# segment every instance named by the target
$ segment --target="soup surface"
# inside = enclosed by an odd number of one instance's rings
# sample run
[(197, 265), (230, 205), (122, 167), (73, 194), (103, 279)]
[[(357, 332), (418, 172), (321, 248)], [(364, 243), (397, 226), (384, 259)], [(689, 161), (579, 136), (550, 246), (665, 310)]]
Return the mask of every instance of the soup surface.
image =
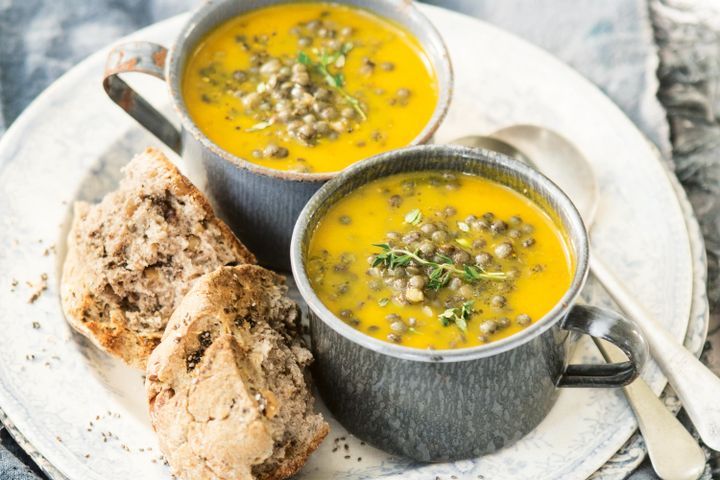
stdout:
[(476, 176), (446, 172), (415, 172), (378, 179), (358, 188), (332, 206), (318, 224), (310, 240), (306, 266), (313, 288), (321, 300), (334, 314), (353, 327), (373, 337), (411, 347), (437, 349), (472, 347), (509, 336), (528, 326), (551, 310), (570, 286), (574, 265), (564, 235), (547, 214), (525, 197), (506, 187)]
[(402, 27), (367, 11), (330, 3), (313, 2), (276, 5), (256, 10), (229, 20), (212, 31), (200, 42), (186, 64), (183, 79), (182, 94), (190, 115), (201, 130), (220, 147), (242, 158), (270, 168), (314, 173), (339, 171), (354, 162), (381, 152), (409, 144), (422, 130), (432, 116), (438, 100), (438, 88), (435, 72), (416, 38)]

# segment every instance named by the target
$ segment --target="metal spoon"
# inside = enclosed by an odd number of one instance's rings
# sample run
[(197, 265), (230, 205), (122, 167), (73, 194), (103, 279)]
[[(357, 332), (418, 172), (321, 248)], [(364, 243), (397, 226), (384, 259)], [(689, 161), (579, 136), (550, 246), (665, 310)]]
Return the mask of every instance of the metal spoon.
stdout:
[[(720, 380), (674, 339), (629, 295), (627, 291), (596, 256), (591, 254), (590, 269), (622, 309), (639, 324), (646, 336), (656, 359), (678, 394), (703, 440), (712, 448), (720, 445), (720, 429), (712, 426), (720, 424), (720, 411), (713, 403), (720, 403)], [(490, 136), (471, 136), (461, 138), (450, 143), (495, 150), (536, 167), (562, 188), (575, 203), (588, 229), (593, 222), (598, 203), (598, 191), (595, 174), (582, 153), (564, 137), (548, 129), (531, 125), (516, 125), (498, 131)], [(655, 471), (664, 480), (693, 480), (699, 478), (705, 467), (704, 453), (695, 440), (666, 408), (641, 378), (623, 389), (635, 413)], [(606, 343), (598, 344), (605, 359), (617, 361), (616, 356), (621, 354)], [(703, 376), (705, 384), (675, 379), (684, 376), (691, 377), (697, 375)], [(679, 357), (685, 366), (678, 370), (675, 364)], [(690, 405), (694, 405), (695, 416), (690, 415)], [(709, 384), (711, 393), (704, 395)]]

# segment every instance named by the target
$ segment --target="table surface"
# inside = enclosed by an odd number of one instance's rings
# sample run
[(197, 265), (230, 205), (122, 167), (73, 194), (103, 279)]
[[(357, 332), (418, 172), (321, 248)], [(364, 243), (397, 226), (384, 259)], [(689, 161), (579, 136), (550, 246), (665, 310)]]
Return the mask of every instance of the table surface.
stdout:
[[(709, 294), (711, 305), (711, 332), (704, 359), (716, 372), (720, 370), (720, 341), (720, 280), (718, 260), (720, 255), (720, 113), (720, 4), (711, 0), (534, 0), (427, 0), (433, 4), (463, 11), (514, 33), (546, 49), (590, 79), (612, 98), (660, 150), (685, 187), (698, 216), (705, 236), (709, 262)], [(44, 88), (80, 60), (101, 47), (133, 31), (198, 5), (200, 0), (0, 0), (0, 134)], [(12, 441), (4, 430), (0, 430), (0, 479), (34, 479), (37, 468)], [(630, 477), (635, 480), (656, 478), (647, 461)], [(718, 458), (711, 455), (709, 465), (719, 476)]]

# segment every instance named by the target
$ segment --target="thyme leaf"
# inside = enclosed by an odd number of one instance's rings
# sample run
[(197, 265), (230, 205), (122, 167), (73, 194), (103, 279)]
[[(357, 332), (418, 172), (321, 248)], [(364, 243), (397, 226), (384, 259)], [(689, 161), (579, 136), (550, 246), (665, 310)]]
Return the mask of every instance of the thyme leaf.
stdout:
[(442, 325), (446, 327), (453, 323), (461, 330), (466, 333), (467, 329), (467, 322), (473, 313), (473, 309), (474, 301), (465, 301), (460, 307), (450, 308), (441, 313), (438, 317), (442, 324)]
[(318, 62), (314, 62), (308, 54), (302, 51), (298, 55), (298, 62), (317, 71), (324, 79), (329, 86), (337, 91), (351, 106), (360, 116), (363, 120), (367, 120), (367, 116), (359, 100), (344, 89), (345, 81), (343, 72), (332, 73), (329, 68), (333, 64), (342, 56), (346, 55), (353, 47), (351, 43), (345, 43), (340, 50), (332, 53), (322, 52)]
[(505, 272), (488, 272), (478, 265), (466, 265), (461, 268), (456, 267), (452, 259), (443, 255), (436, 255), (442, 262), (437, 262), (425, 259), (419, 256), (417, 252), (412, 252), (406, 249), (394, 248), (386, 243), (372, 245), (383, 250), (375, 256), (372, 266), (376, 267), (382, 265), (390, 269), (407, 266), (412, 261), (428, 267), (427, 272), (428, 280), (427, 287), (436, 291), (445, 286), (453, 276), (462, 278), (471, 283), (480, 280), (502, 280), (508, 277)]

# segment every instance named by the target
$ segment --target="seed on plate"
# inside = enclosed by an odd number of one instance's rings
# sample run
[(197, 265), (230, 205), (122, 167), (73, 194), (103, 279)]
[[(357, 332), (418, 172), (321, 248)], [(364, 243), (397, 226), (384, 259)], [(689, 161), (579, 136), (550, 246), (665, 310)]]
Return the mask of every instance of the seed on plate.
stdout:
[(495, 216), (493, 212), (487, 212), (482, 215), (482, 217), (483, 219), (488, 222), (492, 222), (494, 220)]
[(311, 45), (312, 43), (312, 38), (308, 37), (300, 37), (298, 41), (298, 45), (302, 47), (307, 47)]
[(233, 79), (239, 82), (244, 82), (247, 78), (247, 73), (241, 70), (235, 70), (233, 73)]
[(527, 248), (533, 246), (535, 243), (535, 239), (532, 237), (530, 237), (524, 240), (523, 239), (522, 245)]
[(518, 230), (513, 228), (508, 231), (508, 236), (513, 239), (517, 239), (521, 237), (522, 233)]
[(401, 99), (408, 99), (411, 93), (409, 89), (405, 88), (401, 88), (397, 90), (396, 95), (397, 97)]
[(391, 62), (382, 62), (381, 65), (382, 70), (387, 71), (393, 71), (395, 68), (395, 64)]
[(517, 226), (521, 224), (522, 222), (522, 220), (520, 216), (514, 215), (508, 219), (508, 223), (513, 226)]
[(352, 221), (351, 217), (347, 215), (341, 215), (338, 220), (343, 225), (349, 225)]
[(516, 317), (516, 319), (517, 323), (522, 326), (526, 326), (530, 324), (531, 322), (531, 318), (529, 315), (525, 314), (521, 314)]
[(521, 226), (521, 231), (526, 234), (530, 234), (534, 232), (534, 226), (526, 223)]
[(508, 327), (510, 324), (510, 320), (506, 317), (502, 317), (497, 320), (497, 325), (499, 329), (502, 329)]
[(457, 290), (461, 287), (463, 283), (459, 278), (456, 277), (451, 279), (447, 286), (450, 290)]
[(512, 245), (508, 242), (502, 242), (495, 247), (494, 251), (495, 255), (499, 258), (506, 258), (513, 254), (513, 249)]
[(387, 232), (385, 236), (387, 240), (391, 241), (395, 241), (400, 240), (401, 237), (399, 233), (398, 232), (390, 231), (388, 232)]
[(490, 302), (493, 307), (501, 308), (505, 306), (507, 301), (505, 297), (501, 295), (496, 295), (491, 298)]

